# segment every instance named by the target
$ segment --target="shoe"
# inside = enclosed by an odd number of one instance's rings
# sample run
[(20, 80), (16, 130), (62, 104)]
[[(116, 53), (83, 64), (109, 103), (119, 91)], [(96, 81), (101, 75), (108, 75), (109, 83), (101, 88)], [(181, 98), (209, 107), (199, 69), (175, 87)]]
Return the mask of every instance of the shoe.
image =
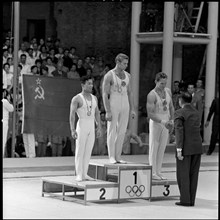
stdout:
[(176, 202), (175, 205), (182, 206), (193, 206), (190, 204), (186, 203)]
[(160, 177), (155, 174), (153, 174), (152, 177), (153, 180), (161, 180), (161, 177)]
[(126, 164), (127, 162), (123, 160), (119, 160), (118, 162), (117, 160), (117, 163)]
[(161, 174), (157, 174), (157, 176), (159, 176), (162, 180), (166, 180), (168, 179)]
[(206, 155), (210, 155), (213, 154), (209, 151), (207, 151)]
[(78, 176), (77, 176), (75, 180), (78, 182), (79, 182), (83, 181), (82, 177)]
[(95, 179), (87, 175), (85, 176), (85, 180), (94, 181), (95, 181)]
[(110, 163), (112, 164), (116, 164), (117, 162), (114, 158), (110, 158)]

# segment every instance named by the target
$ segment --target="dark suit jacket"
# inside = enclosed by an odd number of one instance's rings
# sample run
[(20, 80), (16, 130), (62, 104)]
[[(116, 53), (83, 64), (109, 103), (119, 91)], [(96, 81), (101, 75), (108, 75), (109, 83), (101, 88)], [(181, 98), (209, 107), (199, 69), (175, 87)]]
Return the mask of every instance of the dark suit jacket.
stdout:
[(207, 119), (207, 121), (210, 121), (213, 114), (214, 114), (213, 120), (212, 122), (214, 127), (218, 127), (219, 125), (219, 98), (215, 98), (212, 102), (209, 112)]
[(176, 139), (176, 147), (178, 148), (182, 148), (182, 155), (188, 155), (201, 154), (203, 153), (202, 144), (202, 139), (200, 133), (200, 118), (199, 113), (191, 104), (187, 104), (182, 108), (175, 111), (174, 116), (175, 135)]

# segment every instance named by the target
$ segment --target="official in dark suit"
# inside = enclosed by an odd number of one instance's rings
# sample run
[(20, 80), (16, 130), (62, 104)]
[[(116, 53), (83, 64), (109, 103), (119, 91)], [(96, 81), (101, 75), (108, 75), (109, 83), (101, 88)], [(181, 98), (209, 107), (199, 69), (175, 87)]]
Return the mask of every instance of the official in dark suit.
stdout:
[(176, 202), (175, 205), (190, 206), (194, 206), (196, 194), (199, 172), (200, 165), (201, 159), (201, 154), (203, 153), (202, 146), (202, 140), (200, 132), (200, 124), (201, 122), (199, 112), (195, 109), (191, 103), (192, 99), (192, 94), (185, 92), (180, 95), (179, 102), (181, 109), (178, 109), (174, 114), (174, 123), (176, 138), (176, 155), (177, 177), (177, 181), (180, 193), (180, 202)]
[(208, 127), (212, 116), (214, 113), (212, 124), (212, 130), (210, 143), (209, 148), (207, 152), (207, 155), (211, 155), (215, 148), (219, 134), (219, 91), (217, 95), (217, 96), (212, 102), (208, 115), (207, 120), (205, 124), (205, 127)]

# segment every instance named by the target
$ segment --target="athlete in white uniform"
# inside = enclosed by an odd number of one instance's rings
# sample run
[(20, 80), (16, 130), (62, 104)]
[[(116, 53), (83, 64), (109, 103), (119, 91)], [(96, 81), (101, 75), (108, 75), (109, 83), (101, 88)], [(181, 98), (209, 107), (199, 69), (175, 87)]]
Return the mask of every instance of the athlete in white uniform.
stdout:
[[(91, 94), (93, 86), (93, 80), (91, 76), (85, 76), (81, 78), (82, 92), (73, 97), (71, 102), (70, 111), (70, 122), (71, 134), (74, 139), (76, 139), (75, 161), (76, 177), (76, 181), (93, 180), (92, 178), (87, 175), (88, 168), (91, 155), (95, 140), (95, 121), (97, 124), (97, 137), (99, 137), (101, 133), (100, 115), (97, 102), (97, 98)], [(77, 113), (79, 119), (75, 128), (75, 113)]]
[(132, 118), (136, 115), (134, 111), (133, 96), (131, 89), (130, 82), (130, 74), (124, 70), (128, 67), (128, 56), (124, 54), (118, 54), (115, 59), (116, 63), (115, 68), (111, 70), (104, 76), (103, 85), (103, 101), (106, 113), (107, 127), (107, 142), (108, 152), (110, 163), (126, 163), (125, 161), (121, 160), (121, 156), (123, 144), (129, 118), (129, 112)]
[(174, 109), (172, 101), (170, 89), (166, 88), (167, 78), (167, 74), (160, 72), (156, 74), (155, 81), (156, 85), (154, 89), (150, 91), (147, 97), (147, 103), (146, 108), (147, 106), (148, 117), (150, 118), (149, 125), (149, 163), (152, 167), (152, 178), (157, 180), (166, 179), (165, 177), (161, 175), (161, 171), (164, 153), (168, 140), (169, 135), (169, 131), (171, 132), (173, 128), (173, 123)]

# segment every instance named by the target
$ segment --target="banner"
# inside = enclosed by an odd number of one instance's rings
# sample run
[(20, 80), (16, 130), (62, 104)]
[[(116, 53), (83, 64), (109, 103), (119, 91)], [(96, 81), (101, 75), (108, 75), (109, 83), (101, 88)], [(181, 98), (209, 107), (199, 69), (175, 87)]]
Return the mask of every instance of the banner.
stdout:
[(51, 77), (30, 75), (22, 75), (22, 85), (23, 107), (23, 114), (22, 133), (29, 133), (49, 135), (70, 136), (70, 128), (69, 119), (71, 99), (77, 94), (81, 92), (81, 85), (79, 80), (73, 79)]

